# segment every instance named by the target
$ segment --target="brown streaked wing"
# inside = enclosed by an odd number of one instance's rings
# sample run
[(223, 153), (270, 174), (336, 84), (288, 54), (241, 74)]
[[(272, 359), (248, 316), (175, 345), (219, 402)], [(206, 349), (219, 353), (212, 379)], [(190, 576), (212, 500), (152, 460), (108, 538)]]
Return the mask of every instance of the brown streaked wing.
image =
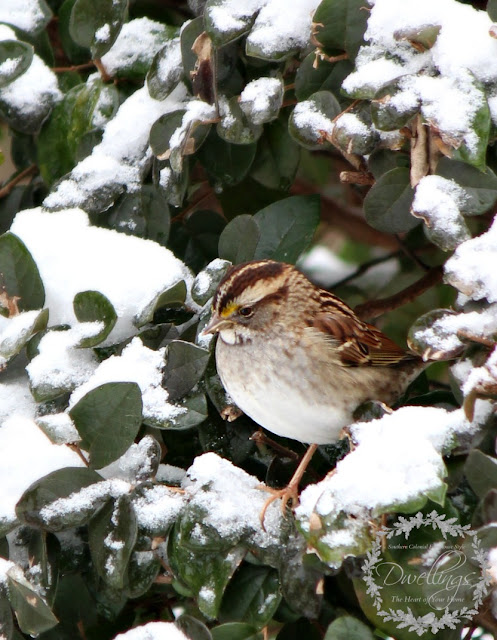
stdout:
[(338, 347), (343, 364), (350, 366), (359, 365), (382, 366), (392, 366), (402, 361), (409, 360), (415, 358), (414, 354), (407, 352), (376, 328), (360, 320), (349, 306), (325, 290), (320, 292), (322, 312), (317, 315), (313, 324), (314, 328), (328, 335), (341, 343)]

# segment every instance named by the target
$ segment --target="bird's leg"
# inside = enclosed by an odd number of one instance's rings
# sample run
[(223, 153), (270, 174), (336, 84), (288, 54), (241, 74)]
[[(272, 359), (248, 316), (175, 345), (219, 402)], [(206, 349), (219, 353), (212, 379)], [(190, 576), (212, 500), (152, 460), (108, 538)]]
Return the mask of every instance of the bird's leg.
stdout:
[(266, 501), (261, 511), (260, 516), (261, 524), (264, 530), (264, 521), (266, 512), (271, 503), (280, 498), (282, 499), (282, 512), (285, 513), (286, 507), (289, 502), (292, 502), (292, 507), (297, 505), (299, 500), (299, 484), (318, 446), (317, 444), (311, 444), (304, 455), (290, 481), (286, 487), (282, 489), (273, 489), (264, 485), (262, 488), (272, 494)]

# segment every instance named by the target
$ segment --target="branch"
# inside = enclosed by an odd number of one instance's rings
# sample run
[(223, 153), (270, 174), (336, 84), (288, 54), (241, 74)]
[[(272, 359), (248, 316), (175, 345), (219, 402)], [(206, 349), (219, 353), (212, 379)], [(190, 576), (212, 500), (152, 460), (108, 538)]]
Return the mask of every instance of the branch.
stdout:
[(95, 63), (92, 61), (87, 63), (76, 65), (57, 67), (53, 67), (52, 70), (55, 73), (59, 73), (66, 72), (70, 71), (75, 72), (90, 70), (94, 69), (96, 67)]
[(33, 164), (28, 167), (22, 171), (9, 182), (3, 186), (0, 190), (0, 199), (8, 195), (16, 185), (26, 178), (36, 173), (38, 169), (37, 165)]
[(389, 253), (383, 256), (377, 257), (370, 260), (359, 265), (355, 271), (349, 275), (341, 279), (330, 286), (328, 290), (332, 291), (338, 287), (342, 286), (364, 274), (371, 268), (377, 265), (396, 257), (399, 257), (400, 253), (399, 251)]
[(432, 268), (420, 279), (405, 289), (391, 296), (382, 299), (369, 301), (356, 307), (354, 311), (362, 320), (371, 320), (383, 314), (394, 310), (414, 300), (425, 292), (442, 281), (443, 273), (443, 268), (439, 266)]

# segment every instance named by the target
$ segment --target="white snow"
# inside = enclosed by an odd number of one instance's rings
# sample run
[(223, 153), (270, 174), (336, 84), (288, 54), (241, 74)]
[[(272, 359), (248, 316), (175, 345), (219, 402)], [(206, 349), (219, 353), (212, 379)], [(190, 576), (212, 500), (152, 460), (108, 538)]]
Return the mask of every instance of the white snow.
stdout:
[(105, 69), (111, 76), (120, 70), (128, 67), (138, 62), (145, 66), (150, 65), (154, 56), (164, 44), (163, 39), (165, 29), (164, 24), (142, 17), (130, 21), (124, 24), (116, 40), (108, 52), (103, 55), (101, 61)]
[(464, 343), (457, 335), (458, 331), (464, 331), (478, 337), (488, 337), (497, 332), (497, 305), (493, 304), (487, 308), (477, 311), (471, 311), (459, 313), (449, 313), (434, 321), (430, 326), (415, 332), (414, 336), (415, 340), (427, 345), (428, 353), (424, 354), (425, 359), (430, 358), (436, 358), (438, 353), (442, 355), (463, 347)]
[(15, 506), (26, 489), (34, 482), (52, 471), (67, 467), (82, 467), (83, 463), (77, 454), (64, 445), (54, 445), (32, 420), (18, 416), (13, 416), (4, 422), (0, 429), (0, 523), (14, 522), (15, 518)]
[(6, 318), (0, 315), (0, 370), (9, 357), (16, 352), (16, 346), (25, 342), (29, 337), (32, 331), (38, 317), (40, 310), (34, 310), (18, 314), (10, 318)]
[(51, 396), (66, 391), (70, 391), (87, 381), (93, 373), (99, 364), (91, 349), (77, 349), (83, 335), (79, 329), (85, 325), (78, 325), (74, 328), (64, 331), (50, 331), (44, 335), (38, 346), (38, 355), (33, 358), (26, 368), (32, 386), (42, 397)]
[[(372, 8), (365, 37), (369, 44), (361, 49), (356, 60), (356, 70), (343, 82), (343, 88), (352, 95), (359, 95), (365, 91), (370, 95), (398, 79), (402, 96), (397, 103), (397, 108), (412, 106), (415, 99), (420, 100), (422, 115), (439, 130), (443, 140), (456, 147), (465, 142), (471, 153), (476, 151), (477, 137), (472, 128), (478, 110), (486, 107), (485, 96), (476, 83), (494, 82), (497, 77), (497, 42), (488, 34), (492, 23), (487, 13), (453, 0), (406, 0), (400, 3), (395, 0), (376, 0)], [(406, 41), (427, 27), (439, 27), (440, 31), (432, 48), (420, 53)]]
[(46, 305), (50, 311), (50, 325), (63, 324), (75, 325), (76, 321), (72, 305), (74, 297), (78, 292), (96, 290), (105, 295), (113, 305), (118, 316), (116, 324), (104, 344), (113, 344), (138, 333), (132, 320), (162, 292), (180, 280), (185, 280), (189, 289), (193, 279), (188, 269), (168, 250), (154, 242), (103, 228), (90, 226), (87, 214), (78, 208), (56, 212), (46, 212), (38, 208), (17, 213), (11, 229), (25, 243), (37, 265), (45, 287)]
[(494, 348), (487, 360), (483, 365), (472, 369), (467, 378), (463, 386), (463, 392), (465, 396), (469, 396), (472, 391), (483, 392), (487, 391), (494, 394), (497, 387), (497, 348)]
[(309, 138), (312, 143), (320, 143), (324, 137), (330, 138), (334, 127), (334, 122), (321, 111), (313, 100), (307, 100), (298, 103), (292, 113), (292, 118), (298, 130), (302, 130), (306, 138)]
[(35, 54), (29, 67), (25, 72), (0, 90), (0, 98), (16, 113), (21, 113), (27, 118), (35, 117), (42, 109), (47, 109), (61, 99), (62, 95), (58, 87), (57, 77), (42, 60), (39, 56)]
[(92, 204), (92, 200), (98, 197), (97, 190), (110, 191), (117, 193), (125, 188), (129, 191), (137, 190), (141, 185), (141, 176), (149, 165), (152, 155), (149, 145), (150, 127), (161, 115), (180, 108), (186, 95), (186, 88), (181, 83), (162, 102), (151, 98), (146, 87), (137, 90), (121, 105), (115, 116), (106, 126), (101, 143), (94, 147), (92, 153), (75, 167), (68, 178), (62, 180), (43, 202), (46, 207), (57, 209), (78, 206), (88, 206)]
[(33, 418), (37, 405), (33, 398), (29, 388), (27, 374), (23, 371), (10, 376), (11, 364), (0, 382), (0, 426), (10, 417), (15, 415), (19, 418)]
[(147, 435), (142, 438), (138, 443), (133, 443), (125, 453), (119, 458), (107, 466), (99, 470), (99, 474), (106, 479), (117, 478), (130, 483), (133, 483), (144, 478), (151, 478), (153, 471), (153, 461), (150, 454), (154, 451), (155, 447), (153, 445), (154, 441), (152, 437)]
[(124, 633), (117, 635), (114, 640), (189, 640), (173, 623), (167, 622), (150, 622), (141, 626), (135, 627)]
[(125, 348), (120, 356), (112, 356), (103, 361), (94, 372), (93, 376), (73, 392), (70, 399), (69, 408), (73, 407), (83, 396), (93, 389), (103, 384), (111, 382), (136, 382), (141, 389), (143, 405), (143, 417), (154, 422), (165, 423), (186, 412), (185, 408), (173, 405), (168, 402), (168, 392), (161, 386), (163, 369), (165, 365), (164, 357), (166, 349), (164, 348), (155, 351), (145, 347), (139, 338), (135, 338)]
[(48, 527), (65, 515), (74, 514), (93, 509), (98, 505), (104, 503), (109, 497), (116, 498), (129, 493), (132, 489), (132, 485), (116, 478), (97, 482), (72, 493), (68, 496), (64, 498), (59, 498), (43, 507), (40, 511), (39, 514)]
[(10, 0), (0, 0), (0, 22), (4, 22), (12, 25), (28, 33), (38, 31), (46, 22), (46, 18), (38, 0), (15, 0), (15, 3)]
[(453, 255), (445, 264), (445, 280), (464, 294), (475, 301), (485, 298), (490, 302), (497, 302), (497, 271), (496, 267), (497, 261), (497, 219), (495, 219), (489, 230), (481, 235), (466, 241), (458, 246)]
[(110, 37), (110, 25), (107, 23), (103, 25), (95, 32), (95, 38), (96, 42), (106, 42)]
[(300, 0), (289, 5), (287, 0), (268, 0), (257, 15), (255, 22), (247, 39), (247, 49), (254, 48), (262, 52), (265, 57), (270, 58), (288, 50), (305, 47), (309, 42), (311, 34), (312, 17), (313, 13), (319, 4), (321, 0)]
[[(221, 537), (236, 540), (249, 534), (262, 547), (278, 543), (278, 535), (282, 516), (279, 504), (273, 501), (266, 513), (265, 522), (266, 532), (262, 529), (259, 517), (262, 509), (268, 497), (267, 493), (258, 488), (260, 484), (259, 480), (214, 453), (210, 452), (197, 457), (187, 472), (187, 476), (182, 486), (186, 491), (190, 506), (201, 509), (205, 514), (202, 522), (203, 526), (210, 527), (218, 531)], [(199, 526), (198, 537), (202, 540), (202, 528)]]
[(337, 516), (341, 513), (364, 519), (369, 514), (377, 515), (393, 507), (421, 497), (429, 492), (440, 490), (446, 473), (442, 455), (458, 434), (467, 432), (474, 428), (465, 418), (462, 409), (450, 412), (442, 408), (407, 406), (373, 421), (354, 424), (350, 429), (356, 446), (343, 460), (339, 461), (334, 471), (318, 484), (308, 486), (301, 494), (301, 503), (295, 512), (304, 530), (310, 531), (311, 516), (315, 512), (319, 516)]
[(354, 136), (359, 136), (365, 138), (370, 135), (370, 129), (356, 114), (350, 113), (345, 113), (340, 115), (335, 122), (335, 126), (340, 129), (343, 133), (349, 137)]
[(283, 100), (284, 89), (282, 80), (278, 78), (262, 77), (248, 83), (245, 87), (241, 94), (239, 103), (242, 110), (250, 120), (256, 125), (268, 122), (277, 116)]
[(37, 417), (36, 421), (38, 425), (50, 439), (53, 442), (57, 444), (78, 443), (81, 439), (77, 430), (71, 418), (68, 413), (61, 413), (57, 414), (48, 414), (43, 416)]
[[(181, 125), (175, 129), (170, 138), (169, 143), (169, 149), (165, 155), (168, 158), (173, 151), (180, 151), (185, 144), (193, 126), (198, 123), (211, 121), (215, 119), (217, 114), (215, 107), (201, 100), (194, 99), (185, 104), (186, 111), (183, 116)], [(179, 159), (173, 167), (176, 171), (181, 171), (181, 162)]]
[(164, 46), (165, 50), (161, 55), (157, 71), (158, 79), (161, 83), (166, 84), (179, 81), (183, 72), (182, 59), (181, 53), (180, 38), (174, 38), (166, 43)]
[(422, 218), (425, 222), (428, 228), (433, 230), (432, 239), (444, 249), (451, 249), (471, 237), (461, 212), (468, 198), (466, 192), (454, 181), (435, 175), (429, 175), (422, 178), (416, 188), (414, 200), (412, 206), (412, 213), (415, 217)]
[(251, 18), (260, 8), (266, 4), (267, 0), (244, 0), (243, 3), (238, 0), (224, 0), (221, 4), (206, 6), (206, 14), (216, 30), (222, 33), (237, 31), (249, 26)]
[(175, 521), (186, 503), (186, 499), (183, 493), (178, 490), (172, 489), (166, 486), (157, 484), (149, 488), (145, 489), (141, 496), (133, 498), (133, 506), (136, 514), (139, 526), (153, 533), (160, 531), (165, 532)]

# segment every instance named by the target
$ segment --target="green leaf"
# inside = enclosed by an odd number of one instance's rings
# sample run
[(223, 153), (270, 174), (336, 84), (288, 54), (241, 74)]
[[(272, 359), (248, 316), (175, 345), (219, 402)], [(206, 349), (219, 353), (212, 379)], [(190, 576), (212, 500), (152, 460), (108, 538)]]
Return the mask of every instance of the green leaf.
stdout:
[(261, 124), (253, 124), (247, 117), (240, 107), (238, 96), (233, 96), (230, 100), (223, 99), (220, 103), (221, 119), (216, 126), (216, 130), (219, 137), (229, 143), (241, 145), (248, 145), (254, 143), (261, 136), (263, 129)]
[(322, 640), (322, 635), (311, 621), (305, 618), (301, 618), (293, 622), (285, 625), (278, 634), (276, 640), (301, 640), (303, 637), (306, 640)]
[(327, 629), (324, 640), (374, 640), (374, 635), (370, 628), (358, 619), (351, 616), (341, 616), (332, 622)]
[(129, 560), (137, 539), (137, 518), (129, 496), (123, 495), (114, 500), (108, 501), (105, 505), (91, 520), (88, 528), (89, 538), (89, 545), (94, 567), (99, 576), (111, 587), (117, 589), (123, 589)]
[(53, 627), (59, 622), (48, 606), (38, 593), (29, 586), (27, 582), (16, 579), (11, 575), (7, 573), (9, 599), (17, 619), (19, 627), (23, 633), (35, 636)]
[[(45, 297), (44, 287), (36, 264), (24, 243), (14, 234), (8, 232), (0, 236), (0, 288), (10, 299), (17, 298), (17, 306), (20, 311), (25, 311), (41, 309), (44, 305)], [(3, 313), (0, 306), (0, 313)]]
[(265, 126), (264, 135), (260, 138), (256, 156), (250, 173), (251, 177), (269, 189), (280, 190), (288, 190), (292, 184), (300, 161), (300, 148), (289, 133), (287, 121), (279, 119)]
[(295, 79), (295, 93), (298, 100), (303, 101), (309, 99), (312, 94), (322, 91), (330, 92), (337, 96), (340, 96), (341, 86), (346, 77), (353, 71), (354, 65), (348, 60), (342, 60), (337, 62), (331, 63), (316, 56), (315, 51), (308, 54), (299, 67)]
[(212, 636), (208, 628), (199, 620), (187, 614), (183, 614), (174, 622), (180, 631), (190, 640), (212, 640)]
[(497, 22), (497, 0), (488, 0), (486, 10), (489, 16), (492, 21)]
[(60, 544), (56, 536), (52, 534), (47, 535), (45, 531), (32, 530), (28, 548), (30, 566), (39, 567), (35, 574), (30, 576), (33, 585), (37, 590), (43, 594), (45, 600), (49, 606), (53, 605), (58, 583), (59, 573)]
[(263, 640), (263, 634), (259, 632), (252, 625), (240, 622), (231, 622), (219, 626), (212, 629), (212, 636), (213, 640)]
[(334, 95), (328, 91), (319, 91), (311, 95), (307, 100), (297, 104), (290, 117), (289, 122), (289, 131), (292, 137), (302, 146), (307, 149), (314, 150), (331, 148), (331, 143), (326, 139), (326, 135), (331, 133), (334, 119), (340, 114), (341, 109), (340, 105)]
[(146, 77), (146, 83), (150, 96), (156, 100), (164, 100), (177, 85), (181, 79), (183, 74), (183, 70), (180, 59), (180, 46), (179, 39), (174, 39), (169, 41), (158, 51), (153, 60)]
[(248, 174), (256, 153), (257, 147), (256, 143), (244, 145), (231, 144), (220, 138), (214, 128), (213, 128), (197, 154), (197, 158), (214, 181), (216, 183), (229, 186), (234, 185), (242, 181), (244, 177)]
[(333, 51), (337, 49), (346, 51), (352, 61), (356, 56), (359, 49), (364, 43), (364, 36), (369, 15), (369, 6), (365, 0), (323, 0), (318, 7), (313, 17), (313, 21), (315, 28), (315, 38), (319, 45), (324, 49)]
[(232, 9), (232, 5), (230, 0), (208, 0), (205, 6), (204, 15), (205, 25), (205, 29), (215, 45), (221, 47), (238, 38), (249, 31), (253, 23), (256, 11), (250, 9), (250, 5), (240, 16), (240, 5), (234, 5), (237, 7), (236, 16), (231, 17)]
[(74, 297), (73, 304), (74, 313), (79, 322), (95, 322), (102, 323), (103, 327), (94, 335), (90, 337), (82, 339), (78, 346), (81, 347), (93, 347), (105, 340), (113, 329), (117, 320), (117, 315), (113, 306), (106, 296), (97, 291), (85, 291), (79, 293)]
[[(37, 333), (46, 329), (48, 321), (49, 313), (49, 309), (44, 309), (34, 316), (28, 326), (23, 319), (24, 314), (17, 315), (9, 320), (9, 335), (2, 339), (0, 337), (0, 359), (4, 365), (22, 350), (29, 340)], [(18, 321), (22, 323), (14, 336), (10, 327), (15, 327)]]
[(25, 42), (17, 40), (4, 40), (0, 42), (0, 89), (6, 86), (24, 73), (31, 64), (33, 57), (33, 47)]
[(120, 457), (134, 441), (142, 420), (142, 401), (140, 388), (136, 383), (128, 382), (105, 383), (90, 391), (71, 409), (69, 413), (82, 439), (82, 447), (90, 453), (90, 468), (102, 468)]
[(32, 484), (23, 494), (16, 507), (16, 514), (20, 521), (26, 524), (51, 531), (59, 531), (80, 525), (87, 521), (91, 515), (102, 503), (75, 504), (73, 511), (69, 510), (52, 513), (48, 516), (43, 514), (43, 509), (50, 506), (59, 499), (63, 499), (78, 493), (80, 490), (102, 481), (102, 477), (91, 469), (78, 467), (72, 468), (68, 467), (51, 473)]
[(266, 626), (273, 616), (281, 600), (281, 595), (277, 571), (267, 566), (244, 565), (236, 573), (225, 591), (219, 616), (220, 622), (244, 622), (258, 629)]
[(181, 280), (159, 294), (148, 304), (144, 308), (133, 320), (136, 327), (141, 327), (150, 322), (152, 322), (155, 312), (164, 308), (177, 308), (182, 306), (185, 301), (187, 292), (187, 287), (185, 281)]
[(410, 214), (410, 210), (414, 196), (414, 192), (410, 185), (409, 170), (405, 168), (400, 167), (391, 170), (382, 175), (368, 192), (364, 202), (364, 210), (367, 222), (376, 229), (389, 233), (400, 233), (411, 230), (421, 222)]
[(210, 263), (200, 272), (197, 275), (192, 286), (192, 297), (195, 302), (200, 305), (204, 306), (214, 294), (219, 283), (226, 273), (230, 266), (230, 262), (218, 258)]
[[(492, 124), (490, 110), (484, 89), (480, 82), (473, 78), (473, 85), (471, 88), (471, 98), (475, 107), (479, 102), (479, 107), (475, 110), (461, 144), (453, 149), (452, 156), (455, 160), (461, 160), (472, 165), (481, 170), (484, 171), (486, 167), (486, 157), (488, 148), (491, 124)], [(465, 85), (461, 92), (461, 99), (469, 92)], [(465, 142), (468, 137), (471, 143)]]
[(71, 36), (70, 31), (70, 21), (72, 10), (76, 0), (65, 0), (60, 7), (58, 11), (58, 32), (61, 44), (65, 54), (73, 64), (81, 64), (86, 62), (90, 59), (91, 54), (88, 48), (82, 47), (75, 42)]
[(247, 214), (236, 216), (225, 228), (219, 239), (219, 256), (224, 259), (230, 261), (233, 265), (252, 260), (255, 254), (260, 238), (261, 233), (258, 225), (253, 216)]
[(445, 178), (454, 180), (458, 184), (463, 187), (467, 195), (467, 199), (462, 205), (462, 212), (466, 215), (471, 216), (480, 215), (486, 212), (496, 204), (497, 200), (497, 177), (492, 170), (488, 168), (484, 171), (481, 171), (464, 162), (453, 160), (444, 157), (438, 162), (436, 173)]
[(198, 17), (185, 24), (181, 31), (180, 37), (181, 43), (181, 48), (182, 64), (184, 71), (185, 80), (190, 90), (192, 89), (191, 74), (195, 69), (197, 61), (197, 57), (192, 48), (195, 41), (205, 30), (203, 16), (198, 16)]
[(399, 167), (409, 168), (410, 164), (410, 160), (407, 154), (386, 149), (377, 149), (368, 157), (368, 169), (373, 175), (377, 181), (384, 173)]
[(162, 566), (159, 557), (154, 553), (148, 550), (144, 551), (134, 550), (129, 559), (127, 575), (127, 585), (126, 590), (130, 598), (137, 598), (145, 594), (152, 586)]
[(173, 402), (187, 394), (199, 382), (203, 375), (210, 355), (208, 351), (190, 343), (178, 340), (174, 340), (168, 345), (166, 355), (166, 364), (164, 368), (163, 385), (167, 390), (169, 395), (169, 400)]
[(464, 472), (471, 487), (478, 497), (483, 498), (492, 489), (497, 489), (497, 459), (484, 453), (477, 449), (471, 449), (465, 463)]
[(50, 117), (42, 128), (38, 141), (38, 160), (43, 178), (50, 185), (56, 180), (72, 170), (77, 161), (84, 157), (83, 151), (88, 154), (91, 152), (91, 145), (83, 149), (85, 143), (98, 125), (100, 127), (114, 115), (119, 105), (119, 95), (116, 86), (104, 84), (99, 78), (93, 78), (84, 84), (79, 84), (68, 91), (62, 100), (54, 108)]
[(117, 38), (125, 20), (127, 11), (127, 0), (76, 0), (73, 7), (70, 20), (69, 29), (72, 39), (79, 45), (90, 49), (94, 58), (101, 58), (111, 47)]
[(12, 640), (14, 630), (14, 626), (11, 608), (10, 604), (7, 598), (4, 594), (0, 594), (0, 637), (6, 640)]
[(294, 264), (304, 250), (308, 248), (319, 223), (320, 217), (320, 200), (318, 195), (311, 195), (307, 196), (293, 196), (277, 201), (255, 214), (254, 218), (260, 230), (260, 238), (253, 259), (263, 259), (268, 258)]
[(167, 245), (170, 228), (170, 214), (168, 205), (161, 189), (153, 185), (143, 184), (139, 190), (131, 193), (125, 193), (114, 206), (108, 218), (109, 225), (117, 231), (130, 235), (152, 240), (163, 246)]

